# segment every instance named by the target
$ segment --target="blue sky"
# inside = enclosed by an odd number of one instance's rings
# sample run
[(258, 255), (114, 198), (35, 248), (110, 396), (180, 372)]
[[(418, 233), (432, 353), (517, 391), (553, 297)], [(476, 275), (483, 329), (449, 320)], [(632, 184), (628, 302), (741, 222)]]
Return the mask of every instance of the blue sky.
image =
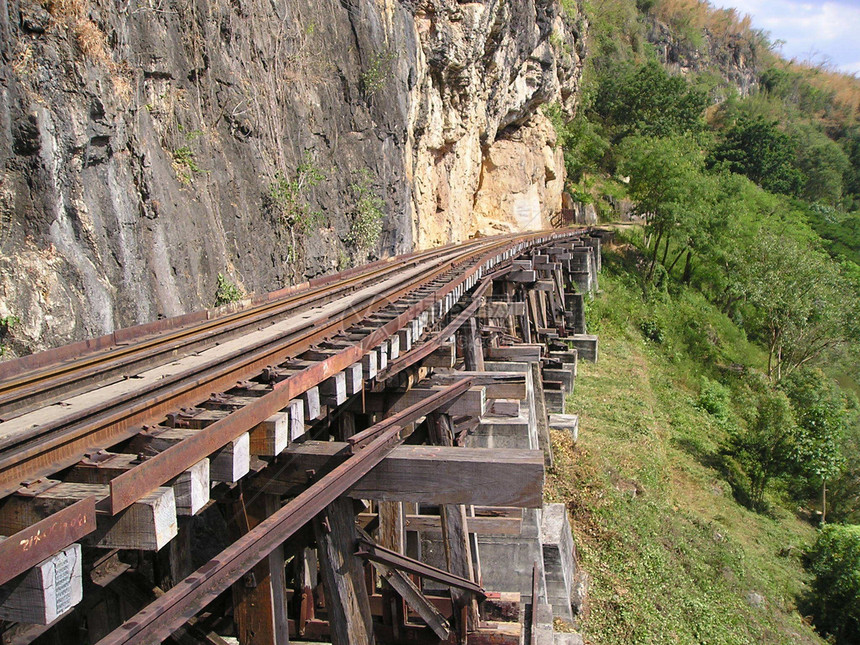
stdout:
[(712, 5), (723, 8), (734, 7), (742, 14), (748, 14), (752, 17), (753, 27), (770, 33), (771, 41), (784, 40), (785, 44), (779, 49), (783, 56), (801, 61), (810, 60), (816, 63), (828, 61), (843, 72), (860, 74), (860, 0), (829, 0), (822, 2), (812, 2), (796, 0), (710, 0)]

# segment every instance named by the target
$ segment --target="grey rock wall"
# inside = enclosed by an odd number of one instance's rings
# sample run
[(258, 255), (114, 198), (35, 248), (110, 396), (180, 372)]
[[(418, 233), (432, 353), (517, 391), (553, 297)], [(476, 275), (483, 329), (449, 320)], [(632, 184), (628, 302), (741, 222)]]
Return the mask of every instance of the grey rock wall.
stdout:
[[(581, 62), (570, 20), (563, 20), (554, 0), (421, 0), (0, 0), (0, 313), (21, 319), (5, 342), (17, 354), (212, 305), (219, 271), (248, 291), (266, 291), (362, 260), (345, 241), (356, 202), (357, 171), (367, 170), (373, 190), (384, 199), (386, 218), (375, 254), (389, 254), (465, 237), (476, 230), (470, 218), (480, 180), (487, 179), (483, 156), (503, 130), (506, 138), (535, 117), (542, 102), (575, 100)], [(293, 178), (306, 150), (327, 179), (302, 191), (302, 202), (323, 217), (298, 236), (282, 226), (268, 196), (275, 177)], [(550, 159), (522, 182), (541, 183), (558, 177)], [(452, 226), (442, 235), (432, 227), (440, 212)], [(552, 143), (542, 140), (533, 153), (544, 159)], [(549, 43), (561, 39), (574, 44), (563, 52)], [(428, 220), (433, 233), (417, 241)]]

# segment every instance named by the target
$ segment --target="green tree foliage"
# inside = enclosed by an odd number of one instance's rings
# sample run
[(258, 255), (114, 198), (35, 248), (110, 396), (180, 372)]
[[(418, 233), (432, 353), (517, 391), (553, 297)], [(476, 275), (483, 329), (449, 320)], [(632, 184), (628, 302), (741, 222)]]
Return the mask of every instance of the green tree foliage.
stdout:
[(804, 178), (801, 196), (811, 202), (821, 202), (835, 207), (841, 203), (846, 179), (850, 180), (851, 164), (848, 156), (839, 144), (832, 140), (812, 124), (795, 127), (795, 136), (798, 142), (796, 164)]
[(826, 351), (844, 342), (854, 333), (852, 321), (856, 307), (852, 298), (844, 297), (852, 289), (843, 278), (837, 266), (822, 253), (787, 236), (764, 230), (750, 242), (747, 252), (749, 259), (741, 277), (744, 296), (748, 306), (749, 325), (765, 345), (768, 352), (768, 376), (777, 381), (794, 370), (818, 358)]
[(803, 176), (795, 166), (795, 153), (796, 145), (790, 136), (780, 130), (777, 122), (760, 117), (752, 119), (742, 116), (737, 122), (725, 132), (722, 140), (715, 148), (708, 159), (708, 166), (721, 168), (744, 175), (763, 188), (772, 192), (794, 195), (799, 193), (803, 185)]
[(815, 625), (820, 631), (833, 636), (836, 643), (848, 645), (860, 642), (860, 525), (829, 525), (822, 529), (809, 555), (808, 567), (814, 578), (812, 585), (812, 607)]
[(646, 276), (646, 283), (653, 277), (660, 252), (665, 263), (672, 239), (688, 234), (695, 228), (701, 213), (701, 205), (709, 200), (708, 193), (713, 186), (703, 174), (704, 164), (703, 155), (692, 138), (683, 136), (660, 137), (633, 136), (628, 138), (617, 148), (620, 159), (619, 172), (630, 177), (629, 192), (636, 206), (636, 212), (645, 218), (651, 256)]
[(606, 128), (613, 133), (613, 141), (618, 141), (624, 137), (633, 134), (661, 137), (702, 131), (704, 124), (702, 115), (708, 101), (705, 93), (690, 86), (684, 77), (670, 75), (662, 65), (653, 60), (642, 65), (624, 63), (611, 67), (600, 75), (593, 110), (602, 120)]
[(610, 148), (610, 144), (603, 134), (601, 126), (579, 115), (569, 121), (559, 104), (553, 104), (544, 107), (544, 113), (551, 121), (557, 135), (557, 145), (561, 147), (563, 152), (568, 182), (579, 182), (585, 172), (597, 169)]
[(780, 385), (791, 401), (798, 427), (798, 433), (795, 449), (797, 486), (817, 489), (822, 491), (822, 513), (826, 518), (826, 484), (839, 475), (844, 461), (842, 454), (842, 439), (849, 421), (846, 401), (838, 387), (818, 369), (802, 369), (794, 372), (783, 380)]
[(724, 451), (739, 464), (746, 476), (750, 506), (756, 509), (764, 509), (764, 494), (773, 479), (788, 474), (793, 468), (797, 434), (797, 428), (793, 416), (790, 402), (783, 392), (766, 392), (758, 402), (755, 419), (747, 430), (738, 429), (732, 432)]

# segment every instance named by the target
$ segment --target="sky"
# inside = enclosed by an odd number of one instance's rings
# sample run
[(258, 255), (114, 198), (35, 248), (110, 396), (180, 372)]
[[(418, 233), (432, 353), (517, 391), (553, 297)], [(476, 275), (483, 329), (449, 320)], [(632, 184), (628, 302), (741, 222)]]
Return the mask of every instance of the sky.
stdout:
[(822, 2), (813, 2), (797, 0), (709, 0), (713, 6), (724, 8), (734, 7), (742, 14), (749, 14), (752, 18), (753, 27), (769, 32), (771, 41), (784, 40), (784, 44), (776, 49), (786, 58), (794, 58), (800, 61), (810, 60), (815, 63), (828, 62), (843, 72), (860, 75), (860, 0), (829, 0)]

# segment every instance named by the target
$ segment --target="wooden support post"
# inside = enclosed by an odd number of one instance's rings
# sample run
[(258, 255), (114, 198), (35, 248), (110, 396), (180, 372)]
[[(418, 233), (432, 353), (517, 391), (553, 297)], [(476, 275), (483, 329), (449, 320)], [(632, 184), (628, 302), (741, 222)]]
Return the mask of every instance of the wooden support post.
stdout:
[(338, 426), (337, 429), (337, 439), (340, 441), (345, 441), (351, 437), (356, 433), (355, 414), (349, 410), (341, 410), (337, 419)]
[[(463, 578), (474, 580), (471, 546), (467, 526), (465, 505), (441, 505), (440, 509), (442, 537), (448, 571)], [(458, 621), (460, 642), (465, 643), (468, 630), (478, 626), (478, 611), (476, 598), (463, 590), (451, 587), (451, 592), (454, 614)], [(442, 446), (453, 447), (453, 433), (451, 419), (447, 414), (433, 413), (428, 418), (431, 443)]]
[(391, 502), (381, 501), (378, 503), (379, 509), (379, 526), (377, 543), (383, 547), (405, 555), (404, 526), (404, 519), (403, 515), (402, 502)]
[(461, 330), (464, 350), (464, 355), (465, 369), (473, 371), (484, 371), (484, 359), (480, 333), (478, 332), (475, 317), (471, 317)]
[(447, 621), (431, 601), (427, 599), (411, 579), (403, 573), (380, 563), (372, 562), (372, 565), (377, 571), (406, 602), (427, 624), (434, 632), (440, 640), (447, 641), (450, 635), (450, 627)]
[(356, 534), (352, 501), (343, 497), (337, 499), (315, 518), (313, 522), (319, 554), (320, 567), (323, 581), (332, 645), (371, 645), (375, 642), (374, 637), (371, 610), (363, 573), (363, 565), (355, 555)]
[[(285, 601), (283, 548), (279, 547), (258, 563), (233, 586), (234, 617), (240, 645), (284, 645), (289, 642)], [(242, 497), (232, 504), (232, 525), (237, 534), (241, 535), (249, 531), (280, 507), (280, 496), (258, 493), (249, 497), (247, 501)]]

